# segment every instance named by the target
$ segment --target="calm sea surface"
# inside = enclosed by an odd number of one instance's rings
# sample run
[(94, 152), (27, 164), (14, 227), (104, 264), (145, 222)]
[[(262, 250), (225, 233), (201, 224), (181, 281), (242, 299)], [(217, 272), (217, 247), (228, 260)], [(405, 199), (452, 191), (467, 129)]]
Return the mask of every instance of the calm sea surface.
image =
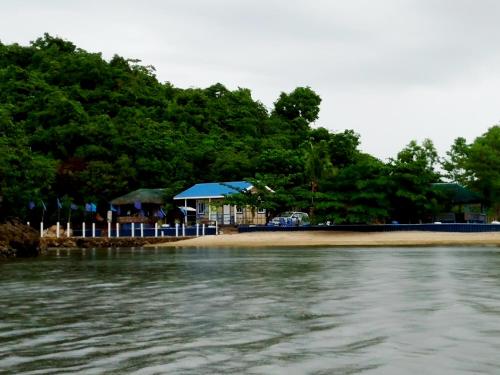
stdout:
[(300, 374), (500, 374), (500, 248), (442, 248), (279, 249), (271, 250), (216, 249), (190, 250), (140, 249), (59, 251), (40, 258), (0, 263), (0, 374), (7, 374)]

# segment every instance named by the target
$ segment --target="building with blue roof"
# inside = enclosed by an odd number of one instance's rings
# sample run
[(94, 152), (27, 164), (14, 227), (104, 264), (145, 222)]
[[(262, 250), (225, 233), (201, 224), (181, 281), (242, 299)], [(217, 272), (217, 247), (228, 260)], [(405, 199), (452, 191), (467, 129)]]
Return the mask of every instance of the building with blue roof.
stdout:
[(238, 207), (223, 203), (226, 196), (239, 193), (245, 191), (252, 191), (256, 188), (250, 183), (245, 181), (232, 181), (230, 182), (220, 182), (202, 183), (196, 184), (173, 197), (174, 201), (180, 201), (183, 205), (178, 207), (185, 213), (185, 222), (188, 223), (188, 217), (197, 221), (195, 222), (212, 224), (216, 222), (221, 225), (248, 224), (266, 224), (266, 211), (262, 209), (253, 210), (247, 207)]

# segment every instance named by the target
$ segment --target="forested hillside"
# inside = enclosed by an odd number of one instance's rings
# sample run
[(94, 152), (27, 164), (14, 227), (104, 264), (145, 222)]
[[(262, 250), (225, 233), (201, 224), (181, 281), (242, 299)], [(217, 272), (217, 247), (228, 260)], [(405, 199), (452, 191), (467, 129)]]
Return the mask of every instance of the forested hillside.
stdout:
[[(412, 142), (387, 164), (358, 150), (359, 136), (352, 130), (342, 130), (342, 124), (333, 124), (338, 131), (334, 132), (313, 125), (318, 118), (321, 99), (310, 87), (300, 87), (277, 98), (272, 109), (253, 99), (249, 89), (242, 88), (232, 91), (218, 83), (203, 89), (183, 89), (156, 80), (154, 68), (116, 55), (108, 62), (99, 54), (80, 50), (72, 42), (46, 35), (27, 46), (0, 44), (0, 207), (2, 216), (13, 215), (26, 217), (46, 205), (48, 214), (54, 216), (57, 199), (66, 207), (96, 201), (99, 212), (105, 213), (112, 198), (140, 187), (165, 187), (172, 195), (197, 182), (250, 179), (271, 186), (277, 193), (261, 204), (272, 210), (297, 209), (313, 212), (317, 220), (329, 220), (340, 223), (384, 222), (394, 220), (413, 222), (429, 219), (443, 204), (429, 184), (441, 180), (436, 168), (442, 161), (450, 178), (467, 184), (482, 193), (491, 207), (498, 207), (499, 192), (500, 130), (497, 125), (471, 145), (459, 138), (445, 159), (440, 160), (430, 139), (420, 144)], [(486, 171), (483, 161), (487, 159), (489, 167)]]

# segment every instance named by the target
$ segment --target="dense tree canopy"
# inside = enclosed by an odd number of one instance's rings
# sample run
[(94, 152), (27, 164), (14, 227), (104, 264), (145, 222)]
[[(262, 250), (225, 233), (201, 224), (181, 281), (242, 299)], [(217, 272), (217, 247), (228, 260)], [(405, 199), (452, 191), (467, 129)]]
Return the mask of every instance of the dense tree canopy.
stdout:
[[(171, 196), (194, 183), (248, 179), (271, 187), (276, 193), (246, 198), (274, 212), (291, 209), (314, 212), (316, 221), (330, 220), (339, 223), (354, 223), (428, 220), (435, 209), (435, 199), (428, 185), (441, 177), (435, 171), (437, 155), (431, 141), (412, 142), (387, 164), (358, 150), (360, 138), (352, 129), (335, 132), (313, 126), (319, 115), (321, 97), (309, 87), (299, 87), (288, 93), (281, 93), (271, 109), (253, 99), (249, 89), (230, 90), (218, 83), (206, 88), (183, 89), (157, 81), (153, 67), (140, 65), (138, 61), (115, 56), (108, 62), (98, 53), (90, 53), (76, 47), (73, 43), (47, 34), (26, 46), (0, 44), (0, 214), (26, 217), (41, 213), (43, 204), (53, 216), (57, 199), (66, 207), (72, 204), (82, 207), (86, 202), (96, 202), (101, 214), (107, 210), (109, 201), (115, 197), (141, 187), (165, 187)], [(500, 133), (498, 125), (471, 144), (457, 140), (444, 167), (449, 177), (480, 190), (489, 204), (497, 206), (500, 189), (498, 176)]]

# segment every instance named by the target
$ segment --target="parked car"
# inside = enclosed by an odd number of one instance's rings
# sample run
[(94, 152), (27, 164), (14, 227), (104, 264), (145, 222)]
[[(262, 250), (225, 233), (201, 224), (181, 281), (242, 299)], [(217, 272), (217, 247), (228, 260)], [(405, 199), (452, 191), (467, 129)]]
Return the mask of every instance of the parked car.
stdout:
[(267, 224), (273, 226), (306, 226), (310, 225), (310, 222), (308, 214), (303, 212), (285, 212), (275, 217)]

